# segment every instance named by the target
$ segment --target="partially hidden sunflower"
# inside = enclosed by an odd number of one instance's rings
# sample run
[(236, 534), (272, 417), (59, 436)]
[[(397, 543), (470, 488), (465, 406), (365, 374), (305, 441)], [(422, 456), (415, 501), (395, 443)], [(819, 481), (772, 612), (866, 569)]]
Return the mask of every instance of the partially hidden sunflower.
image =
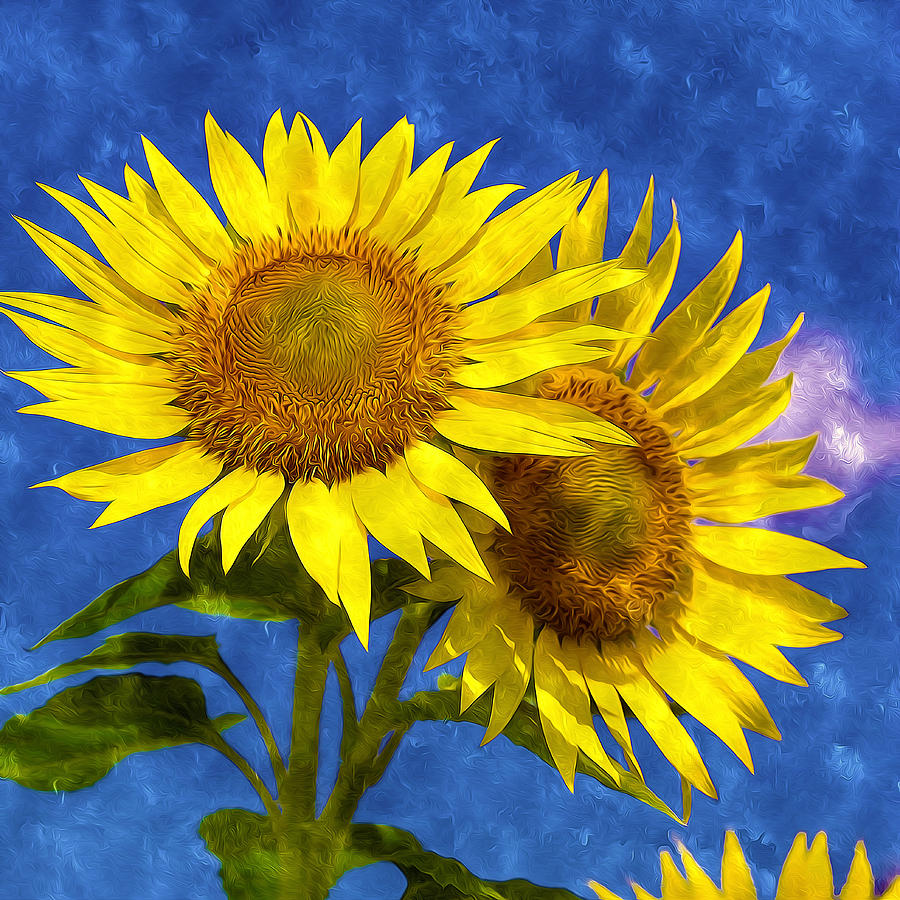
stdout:
[[(780, 874), (775, 900), (860, 900), (897, 900), (900, 896), (900, 877), (893, 880), (883, 893), (876, 893), (873, 874), (863, 841), (858, 842), (847, 879), (839, 895), (835, 888), (826, 835), (820, 832), (808, 847), (806, 833), (797, 834)], [(663, 851), (660, 858), (662, 878), (660, 900), (755, 900), (758, 895), (747, 863), (735, 834), (729, 830), (726, 835), (721, 866), (720, 887), (701, 868), (684, 846), (678, 845), (684, 871), (682, 875), (668, 851)], [(590, 882), (590, 886), (601, 900), (623, 900), (619, 896), (596, 882)], [(636, 900), (657, 900), (653, 894), (633, 882), (632, 887)]]
[[(766, 383), (782, 351), (800, 325), (799, 317), (782, 341), (747, 353), (759, 329), (769, 291), (768, 285), (712, 327), (730, 297), (741, 261), (741, 234), (702, 282), (647, 337), (626, 338), (608, 358), (588, 365), (563, 367), (517, 386), (592, 411), (629, 432), (637, 446), (598, 447), (595, 454), (572, 459), (486, 455), (472, 462), (509, 518), (510, 535), (483, 519), (479, 543), (494, 580), (491, 585), (448, 564), (434, 584), (411, 588), (424, 595), (459, 601), (427, 666), (431, 668), (468, 652), (460, 686), (463, 710), (493, 686), (492, 711), (484, 742), (501, 733), (532, 683), (548, 750), (571, 791), (579, 751), (610, 769), (592, 717), (597, 712), (638, 775), (626, 716), (633, 715), (684, 779), (712, 797), (716, 792), (700, 754), (673, 709), (672, 700), (722, 739), (752, 771), (744, 728), (778, 739), (780, 735), (757, 691), (728, 657), (739, 659), (775, 678), (798, 685), (807, 683), (776, 647), (810, 647), (841, 638), (820, 624), (845, 615), (841, 608), (783, 575), (862, 564), (812, 542), (763, 528), (734, 526), (778, 513), (831, 503), (843, 495), (826, 482), (800, 474), (817, 438), (743, 446), (786, 408), (792, 378)], [(599, 299), (596, 317), (634, 335), (648, 334), (672, 286), (681, 244), (674, 206), (672, 228), (650, 262), (647, 279)], [(555, 267), (549, 247), (523, 273), (519, 283), (601, 259), (607, 211), (606, 173), (562, 233)], [(653, 181), (622, 256), (626, 265), (646, 264), (652, 228)], [(591, 321), (591, 302), (568, 310), (575, 322)]]
[(494, 209), (518, 187), (506, 184), (470, 191), (493, 143), (447, 167), (452, 144), (444, 145), (412, 171), (413, 126), (402, 118), (361, 161), (359, 121), (330, 154), (313, 122), (299, 113), (288, 133), (279, 110), (268, 124), (262, 151), (265, 175), (244, 148), (207, 115), (206, 130), (211, 181), (226, 218), (225, 223), (151, 142), (143, 140), (153, 186), (126, 165), (127, 198), (82, 178), (99, 210), (54, 188), (41, 186), (76, 217), (109, 265), (31, 222), (18, 220), (40, 248), (89, 300), (29, 293), (0, 294), (5, 314), (35, 343), (70, 367), (8, 374), (43, 393), (51, 401), (22, 409), (131, 438), (177, 440), (46, 481), (76, 497), (109, 504), (93, 526), (116, 522), (203, 491), (184, 518), (177, 546), (186, 573), (197, 533), (219, 512), (224, 570), (274, 508), (281, 509), (300, 560), (333, 603), (342, 603), (363, 644), (367, 641), (371, 598), (367, 533), (427, 576), (424, 539), (483, 577), (490, 577), (448, 497), (461, 501), (507, 524), (483, 483), (437, 441), (490, 451), (568, 456), (592, 452), (585, 439), (631, 443), (629, 436), (580, 407), (491, 390), (551, 366), (588, 360), (604, 352), (593, 343), (616, 333), (589, 323), (534, 324), (535, 319), (588, 297), (634, 283), (646, 270), (597, 261), (474, 305), (518, 273), (570, 217), (589, 186), (573, 173), (489, 219)]

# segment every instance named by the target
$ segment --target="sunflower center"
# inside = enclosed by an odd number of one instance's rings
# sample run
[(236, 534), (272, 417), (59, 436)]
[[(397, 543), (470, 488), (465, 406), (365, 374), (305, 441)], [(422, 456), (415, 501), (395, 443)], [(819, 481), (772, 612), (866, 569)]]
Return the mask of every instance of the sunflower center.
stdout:
[(595, 455), (570, 459), (521, 456), (495, 459), (493, 468), (495, 495), (510, 519), (512, 534), (500, 533), (494, 546), (524, 608), (560, 636), (599, 641), (615, 638), (647, 621), (656, 604), (675, 589), (688, 533), (691, 506), (684, 486), (683, 465), (675, 455), (668, 432), (653, 416), (643, 399), (610, 375), (570, 370), (554, 375), (541, 389), (542, 396), (583, 406), (626, 430), (638, 443), (637, 447), (599, 445)]
[(461, 363), (455, 329), (457, 313), (409, 257), (401, 257), (356, 233), (315, 231), (308, 234), (264, 242), (238, 251), (233, 262), (218, 269), (192, 309), (185, 311), (172, 363), (180, 404), (191, 414), (191, 435), (230, 466), (281, 471), (290, 482), (320, 478), (329, 485), (370, 467), (383, 469), (426, 431), (435, 413), (443, 409), (453, 373)]

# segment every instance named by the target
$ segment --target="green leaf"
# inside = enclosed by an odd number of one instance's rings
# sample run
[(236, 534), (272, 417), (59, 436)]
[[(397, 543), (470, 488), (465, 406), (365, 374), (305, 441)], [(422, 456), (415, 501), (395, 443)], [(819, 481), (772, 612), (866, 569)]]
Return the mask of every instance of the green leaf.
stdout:
[(276, 900), (278, 887), (278, 874), (280, 866), (276, 840), (269, 817), (243, 809), (221, 809), (207, 816), (201, 821), (198, 831), (209, 849), (221, 862), (220, 875), (226, 895), (232, 900)]
[[(460, 713), (459, 679), (445, 675), (440, 678), (438, 691), (420, 691), (405, 703), (408, 721), (423, 720), (469, 722), (486, 728), (489, 721), (492, 701), (489, 695), (483, 695), (464, 712)], [(575, 771), (593, 778), (608, 788), (627, 794), (683, 824), (684, 820), (671, 810), (654, 792), (649, 789), (640, 777), (621, 765), (614, 759), (610, 759), (620, 777), (620, 784), (616, 784), (603, 769), (583, 754), (579, 753)], [(553, 762), (541, 727), (537, 707), (524, 699), (502, 734), (513, 743), (528, 750), (553, 767)]]
[(219, 749), (224, 745), (220, 732), (243, 720), (243, 716), (231, 714), (212, 720), (207, 715), (204, 695), (196, 681), (176, 676), (156, 677), (139, 674), (100, 676), (82, 685), (66, 689), (53, 697), (43, 706), (25, 715), (13, 716), (0, 730), (0, 777), (11, 779), (26, 787), (42, 791), (76, 790), (93, 785), (117, 763), (132, 753), (161, 749), (191, 743), (201, 743)]
[(398, 867), (407, 879), (407, 888), (403, 895), (404, 900), (578, 900), (578, 896), (565, 889), (539, 886), (525, 880), (495, 881), (482, 879), (472, 873), (459, 861), (425, 850), (413, 835), (401, 829), (388, 826), (360, 824), (351, 827), (351, 852), (357, 854), (356, 866), (378, 861), (389, 861)]
[[(223, 574), (218, 537), (215, 530), (198, 541), (192, 560), (190, 580), (183, 574), (174, 551), (163, 557), (146, 571), (130, 578), (108, 590), (58, 626), (31, 648), (36, 649), (51, 641), (88, 636), (139, 614), (164, 605), (174, 604), (199, 613), (265, 621), (301, 620), (316, 627), (325, 643), (349, 633), (350, 628), (345, 612), (327, 601), (321, 589), (303, 569), (287, 536), (282, 531), (270, 538), (262, 555), (252, 545), (245, 549), (227, 576)], [(402, 591), (402, 587), (420, 579), (419, 573), (400, 559), (375, 560), (372, 565), (373, 617), (378, 618), (409, 602), (418, 602)]]
[(171, 664), (179, 662), (189, 662), (204, 666), (220, 674), (224, 674), (225, 668), (214, 636), (171, 635), (141, 632), (109, 636), (102, 645), (87, 655), (55, 667), (32, 679), (0, 689), (0, 695), (16, 693), (25, 689), (49, 683), (56, 680), (95, 669), (126, 669), (142, 663), (154, 663)]

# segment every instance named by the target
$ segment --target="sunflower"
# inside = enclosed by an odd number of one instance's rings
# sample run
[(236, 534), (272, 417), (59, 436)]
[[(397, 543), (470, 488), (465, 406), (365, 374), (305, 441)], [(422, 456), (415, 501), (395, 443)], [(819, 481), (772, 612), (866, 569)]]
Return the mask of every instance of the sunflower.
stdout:
[[(669, 853), (664, 851), (660, 858), (662, 875), (661, 900), (752, 900), (758, 896), (749, 869), (735, 834), (729, 830), (726, 835), (721, 868), (721, 888), (702, 870), (684, 846), (678, 846), (685, 875), (681, 874)], [(836, 897), (826, 835), (820, 832), (808, 848), (806, 833), (800, 833), (796, 837), (780, 874), (775, 900), (825, 900)], [(884, 892), (876, 895), (873, 875), (864, 845), (861, 840), (857, 845), (846, 882), (839, 896), (840, 900), (867, 900), (900, 898), (900, 878), (894, 879)], [(623, 900), (597, 882), (590, 882), (590, 886), (601, 900)], [(637, 900), (655, 900), (652, 894), (633, 882), (632, 887)]]
[(423, 538), (486, 579), (488, 574), (449, 497), (507, 523), (482, 482), (445, 449), (456, 442), (481, 450), (566, 456), (592, 452), (583, 439), (631, 443), (630, 437), (581, 408), (490, 390), (560, 363), (591, 360), (604, 352), (593, 343), (618, 334), (590, 323), (533, 326), (534, 318), (633, 282), (645, 272), (612, 262), (574, 268), (479, 303), (523, 268), (574, 212), (590, 184), (573, 173), (487, 220), (488, 215), (518, 187), (506, 184), (469, 191), (493, 142), (447, 168), (452, 143), (436, 151), (411, 172), (414, 127), (402, 118), (361, 161), (359, 121), (330, 154), (313, 122), (299, 113), (288, 133), (279, 110), (268, 124), (262, 152), (265, 176), (242, 145), (206, 116), (210, 175), (226, 224), (153, 144), (143, 139), (153, 187), (126, 165), (127, 198), (82, 178), (98, 209), (53, 188), (40, 185), (74, 215), (109, 265), (31, 222), (18, 220), (40, 248), (89, 300), (29, 293), (0, 294), (5, 313), (32, 341), (71, 367), (10, 374), (50, 399), (22, 410), (133, 438), (177, 440), (46, 481), (80, 499), (109, 503), (92, 527), (122, 520), (201, 492), (181, 525), (177, 548), (186, 574), (198, 531), (221, 511), (222, 562), (226, 573), (249, 538), (274, 509), (284, 516), (300, 561), (334, 604), (342, 603), (363, 644), (367, 641), (371, 593), (367, 533), (427, 576), (429, 569)]
[[(776, 646), (811, 647), (841, 637), (820, 625), (845, 614), (841, 608), (783, 575), (862, 564), (814, 543), (760, 527), (734, 527), (765, 516), (834, 502), (843, 494), (823, 481), (800, 474), (816, 438), (742, 446), (783, 411), (790, 396), (791, 377), (766, 384), (779, 356), (801, 322), (799, 318), (782, 341), (747, 354), (759, 328), (769, 290), (768, 285), (712, 327), (728, 301), (741, 261), (740, 233), (718, 264), (652, 333), (651, 338), (628, 338), (606, 359), (584, 366), (567, 366), (523, 382), (519, 388), (596, 413), (633, 435), (637, 446), (607, 447), (576, 459), (486, 455), (472, 462), (509, 518), (512, 533), (501, 533), (482, 517), (480, 544), (494, 584), (468, 577), (452, 564), (442, 570), (439, 585), (414, 587), (414, 591), (459, 601), (427, 666), (431, 668), (468, 652), (460, 688), (463, 710), (493, 686), (492, 711), (484, 741), (501, 733), (531, 683), (550, 754), (571, 791), (579, 750), (607, 768), (611, 763), (595, 731), (592, 713), (596, 710), (638, 775), (626, 714), (632, 714), (686, 780), (714, 798), (716, 791), (697, 748), (672, 709), (671, 699), (722, 739), (752, 771), (744, 728), (778, 739), (780, 734), (755, 689), (728, 657), (737, 658), (775, 678), (799, 685), (807, 683)], [(647, 335), (672, 286), (679, 253), (679, 230), (673, 207), (673, 227), (649, 264), (646, 280), (600, 298), (596, 316), (635, 335)], [(555, 272), (601, 258), (607, 204), (606, 173), (562, 233)], [(626, 265), (644, 265), (650, 243), (653, 182), (622, 257)], [(549, 248), (523, 273), (522, 280), (547, 277), (555, 267)], [(590, 300), (570, 311), (575, 322), (591, 321)]]

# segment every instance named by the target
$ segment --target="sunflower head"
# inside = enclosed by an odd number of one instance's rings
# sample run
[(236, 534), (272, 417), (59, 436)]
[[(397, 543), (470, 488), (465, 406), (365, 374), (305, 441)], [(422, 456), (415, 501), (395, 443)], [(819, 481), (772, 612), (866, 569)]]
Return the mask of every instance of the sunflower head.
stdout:
[[(672, 707), (682, 708), (719, 736), (752, 771), (744, 728), (778, 739), (779, 732), (751, 683), (728, 658), (734, 657), (786, 682), (806, 683), (777, 647), (812, 647), (840, 637), (820, 625), (844, 614), (839, 607), (786, 578), (787, 574), (863, 564), (810, 542), (761, 527), (737, 527), (770, 515), (832, 503), (843, 495), (825, 482), (800, 474), (816, 438), (772, 444), (746, 444), (784, 410), (790, 395), (790, 377), (768, 384), (779, 355), (800, 325), (799, 317), (783, 340), (749, 353), (769, 295), (766, 287), (720, 320), (737, 277), (741, 252), (740, 235), (712, 271), (661, 323), (653, 326), (673, 283), (680, 245), (677, 219), (650, 263), (646, 280), (600, 297), (595, 316), (630, 335), (602, 359), (534, 374), (518, 388), (593, 413), (630, 434), (633, 445), (596, 446), (593, 454), (571, 459), (491, 455), (473, 462), (510, 520), (511, 534), (496, 529), (479, 539), (495, 579), (489, 596), (465, 591), (429, 664), (437, 665), (468, 651), (462, 682), (464, 706), (493, 686), (492, 716), (486, 737), (494, 737), (510, 719), (532, 679), (548, 750), (571, 789), (579, 751), (615, 771), (595, 732), (593, 716), (598, 713), (637, 773), (625, 709), (643, 726), (687, 782), (715, 797), (715, 789), (697, 749)], [(605, 179), (601, 179), (581, 210), (563, 229), (555, 265), (549, 250), (527, 274), (538, 277), (596, 260), (603, 239), (590, 241), (591, 230), (605, 223)], [(626, 265), (645, 265), (650, 246), (652, 187), (622, 257)], [(569, 309), (574, 323), (592, 321), (590, 301)]]
[(225, 223), (150, 141), (143, 141), (153, 185), (125, 166), (126, 197), (83, 179), (96, 208), (49, 186), (45, 189), (80, 221), (106, 262), (28, 221), (22, 226), (87, 299), (22, 293), (0, 295), (3, 311), (30, 339), (71, 367), (11, 374), (50, 399), (23, 410), (135, 438), (176, 440), (48, 481), (77, 497), (109, 504), (94, 525), (114, 522), (197, 494), (179, 532), (179, 555), (186, 574), (198, 529), (220, 512), (224, 571), (277, 504), (300, 560), (332, 602), (343, 604), (359, 636), (366, 642), (370, 599), (368, 534), (427, 576), (426, 540), (486, 580), (491, 577), (449, 499), (458, 500), (508, 524), (483, 483), (445, 449), (448, 442), (487, 451), (578, 456), (592, 452), (593, 441), (632, 444), (631, 436), (585, 409), (508, 392), (504, 386), (558, 365), (588, 361), (609, 352), (597, 343), (621, 336), (607, 328), (551, 318), (562, 309), (643, 278), (644, 267), (600, 262), (492, 294), (511, 283), (575, 211), (588, 186), (573, 173), (489, 219), (494, 209), (518, 188), (506, 184), (470, 191), (491, 144), (448, 166), (452, 144), (444, 145), (412, 171), (413, 127), (403, 118), (363, 157), (359, 121), (330, 152), (312, 121), (299, 113), (288, 132), (279, 111), (269, 122), (262, 150), (264, 169), (208, 115), (206, 126), (211, 181), (226, 218)]
[[(750, 870), (734, 831), (726, 834), (721, 867), (720, 886), (702, 869), (683, 845), (678, 846), (684, 873), (680, 872), (667, 850), (661, 854), (662, 883), (660, 900), (678, 900), (689, 897), (695, 900), (752, 900), (758, 896)], [(835, 888), (826, 835), (820, 832), (808, 847), (806, 834), (800, 833), (796, 837), (780, 874), (775, 900), (832, 900), (839, 894)], [(875, 893), (875, 882), (864, 844), (861, 840), (857, 845), (846, 882), (839, 895), (841, 900), (874, 900), (900, 897), (900, 878), (894, 879), (883, 893)], [(619, 896), (596, 882), (590, 882), (590, 886), (601, 900), (623, 900)], [(649, 892), (633, 883), (635, 896), (655, 900)]]

